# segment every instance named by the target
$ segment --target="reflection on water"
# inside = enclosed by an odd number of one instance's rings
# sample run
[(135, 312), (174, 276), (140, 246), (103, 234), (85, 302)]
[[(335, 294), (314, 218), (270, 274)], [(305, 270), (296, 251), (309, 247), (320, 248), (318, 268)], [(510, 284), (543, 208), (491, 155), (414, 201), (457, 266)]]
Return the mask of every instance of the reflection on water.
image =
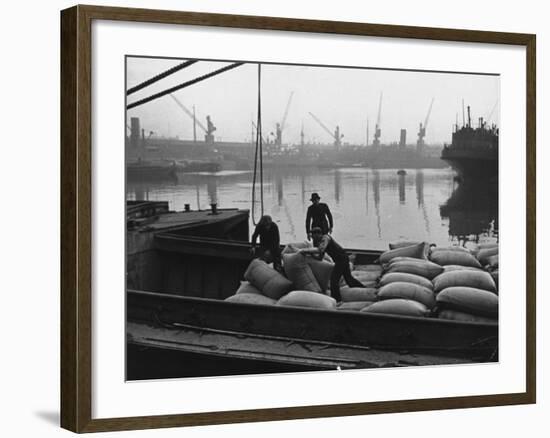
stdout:
[[(330, 207), (335, 220), (334, 237), (347, 247), (381, 249), (386, 249), (389, 242), (402, 239), (413, 240), (425, 240), (441, 245), (461, 239), (475, 240), (477, 236), (498, 231), (498, 205), (497, 190), (483, 184), (472, 185), (458, 184), (454, 181), (455, 173), (450, 169), (409, 170), (406, 174), (397, 175), (397, 169), (384, 169), (376, 170), (359, 168), (334, 170), (309, 168), (294, 169), (264, 169), (264, 202), (265, 214), (271, 214), (280, 227), (282, 242), (300, 241), (305, 239), (305, 216), (311, 193), (316, 191)], [(217, 203), (220, 208), (251, 209), (252, 172), (221, 172), (217, 174), (182, 174), (177, 182), (127, 182), (127, 199), (168, 200), (172, 210), (183, 210), (184, 204), (189, 203), (192, 209), (208, 209), (211, 203)]]
[(399, 176), (398, 174), (399, 181), (398, 185), (399, 201), (401, 204), (405, 204), (405, 175), (401, 174)]
[(496, 184), (487, 182), (474, 184), (470, 182), (457, 183), (456, 187), (451, 196), (440, 209), (441, 217), (449, 219), (449, 233), (461, 241), (466, 241), (470, 240), (477, 241), (479, 237), (485, 235), (498, 237), (498, 188)]

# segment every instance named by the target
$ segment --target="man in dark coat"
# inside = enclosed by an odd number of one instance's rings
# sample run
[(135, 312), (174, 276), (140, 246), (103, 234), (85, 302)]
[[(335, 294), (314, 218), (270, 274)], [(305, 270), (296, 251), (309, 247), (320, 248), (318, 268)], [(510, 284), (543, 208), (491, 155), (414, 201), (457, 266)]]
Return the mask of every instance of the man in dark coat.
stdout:
[(320, 202), (320, 196), (316, 193), (312, 193), (310, 201), (313, 203), (308, 208), (306, 218), (306, 231), (308, 240), (311, 240), (311, 232), (312, 228), (317, 227), (321, 229), (323, 234), (328, 234), (332, 233), (333, 227), (333, 217), (327, 204)]
[(268, 263), (273, 261), (274, 268), (279, 271), (282, 270), (280, 246), (280, 236), (278, 227), (269, 215), (264, 215), (258, 223), (252, 236), (252, 250), (253, 254), (256, 254), (256, 243), (259, 236), (260, 240), (259, 257)]
[(343, 247), (337, 243), (332, 236), (323, 233), (320, 227), (313, 227), (312, 233), (314, 248), (301, 249), (299, 252), (306, 255), (311, 255), (321, 260), (326, 252), (333, 260), (334, 264), (334, 268), (332, 272), (330, 282), (331, 296), (338, 301), (341, 301), (340, 288), (340, 280), (343, 275), (346, 282), (349, 287), (364, 287), (363, 284), (352, 276), (350, 267), (349, 258)]

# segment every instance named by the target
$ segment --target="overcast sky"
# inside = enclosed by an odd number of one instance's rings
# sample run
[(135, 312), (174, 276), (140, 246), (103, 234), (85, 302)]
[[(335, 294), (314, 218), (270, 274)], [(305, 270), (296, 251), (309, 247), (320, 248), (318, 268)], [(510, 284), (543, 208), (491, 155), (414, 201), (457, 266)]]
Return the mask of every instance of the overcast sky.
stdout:
[[(431, 99), (435, 98), (427, 130), (426, 143), (450, 142), (452, 130), (457, 115), (462, 124), (462, 98), (471, 107), (472, 119), (477, 124), (477, 117), (487, 117), (496, 106), (490, 121), (498, 124), (499, 110), (499, 76), (464, 74), (375, 70), (338, 67), (322, 67), (271, 65), (263, 64), (262, 69), (262, 123), (264, 135), (275, 130), (275, 123), (281, 121), (291, 92), (294, 92), (283, 136), (283, 143), (299, 143), (302, 123), (306, 141), (328, 143), (332, 141), (328, 135), (307, 112), (313, 112), (332, 132), (337, 124), (344, 135), (343, 143), (364, 144), (368, 118), (370, 126), (369, 143), (371, 143), (377, 116), (380, 93), (383, 93), (381, 117), (382, 143), (398, 142), (400, 129), (407, 129), (407, 143), (415, 143), (419, 123), (425, 120)], [(232, 141), (250, 141), (252, 120), (257, 118), (257, 64), (246, 64), (240, 67), (176, 92), (177, 98), (190, 109), (195, 105), (197, 117), (205, 124), (205, 115), (210, 115), (217, 128), (215, 135), (217, 140)], [(132, 117), (139, 117), (143, 128), (160, 136), (192, 139), (192, 119), (181, 110), (169, 96), (166, 96), (127, 111), (127, 122)], [(201, 61), (128, 97), (128, 103), (225, 66), (228, 62)], [(129, 88), (182, 62), (178, 60), (143, 58), (127, 58), (127, 84)], [(197, 136), (202, 139), (204, 134), (199, 129)]]

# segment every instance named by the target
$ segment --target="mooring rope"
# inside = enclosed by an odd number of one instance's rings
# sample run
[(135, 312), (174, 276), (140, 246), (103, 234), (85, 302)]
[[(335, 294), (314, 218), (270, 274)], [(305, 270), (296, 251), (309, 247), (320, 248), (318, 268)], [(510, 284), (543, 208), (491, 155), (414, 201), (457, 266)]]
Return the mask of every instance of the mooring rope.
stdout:
[(127, 105), (127, 109), (131, 109), (172, 93), (179, 90), (195, 84), (209, 78), (241, 66), (245, 63), (243, 62), (237, 62), (214, 71), (203, 75), (189, 81), (182, 83), (158, 93), (152, 95)]
[(191, 61), (186, 61), (171, 68), (131, 88), (127, 90), (126, 94), (130, 95), (166, 77), (190, 66), (194, 64), (199, 61), (193, 60), (189, 60)]
[(256, 202), (256, 182), (258, 171), (258, 160), (259, 162), (260, 192), (260, 198), (261, 216), (265, 215), (264, 214), (263, 179), (263, 159), (262, 136), (261, 105), (261, 64), (258, 64), (258, 107), (257, 114), (256, 137), (256, 142), (254, 162), (253, 180), (252, 187), (252, 203), (251, 210), (252, 221), (254, 225), (257, 225), (255, 214), (256, 208), (255, 204)]

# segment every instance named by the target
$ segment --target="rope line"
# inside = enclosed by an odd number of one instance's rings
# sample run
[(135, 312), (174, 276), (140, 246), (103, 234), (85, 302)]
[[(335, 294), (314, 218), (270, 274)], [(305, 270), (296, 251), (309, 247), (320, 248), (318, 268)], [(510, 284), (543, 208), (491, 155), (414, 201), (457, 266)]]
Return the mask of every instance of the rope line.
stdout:
[(199, 61), (194, 60), (190, 60), (177, 65), (135, 86), (127, 90), (126, 94), (130, 95), (171, 75), (194, 64)]
[(238, 67), (244, 64), (244, 62), (237, 62), (224, 67), (214, 71), (198, 77), (192, 80), (185, 82), (163, 91), (137, 101), (127, 105), (127, 109), (131, 109), (157, 99), (164, 96), (199, 82)]
[(264, 214), (263, 179), (263, 159), (262, 136), (261, 102), (261, 64), (258, 64), (258, 107), (256, 131), (256, 142), (254, 162), (254, 167), (252, 189), (252, 204), (251, 208), (252, 212), (252, 221), (254, 225), (257, 225), (255, 214), (256, 208), (256, 183), (258, 171), (258, 160), (259, 162), (260, 188), (260, 198), (261, 216), (265, 215)]

